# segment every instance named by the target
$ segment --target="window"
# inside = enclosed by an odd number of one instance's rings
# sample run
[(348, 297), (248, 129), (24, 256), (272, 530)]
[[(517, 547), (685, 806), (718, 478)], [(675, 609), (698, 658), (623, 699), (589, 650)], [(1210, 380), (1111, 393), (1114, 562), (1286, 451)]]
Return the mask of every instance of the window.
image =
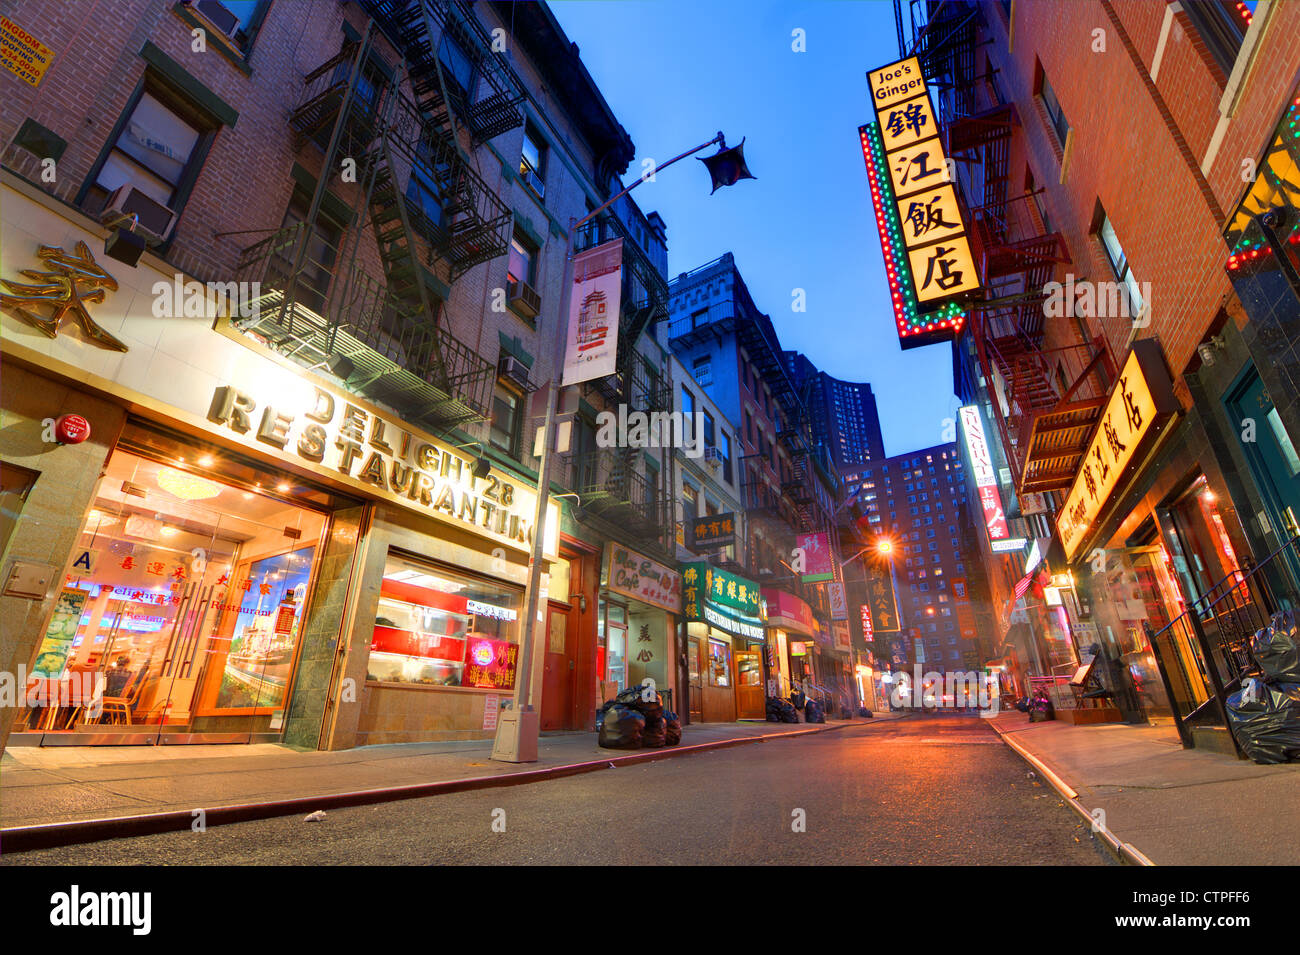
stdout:
[(699, 309), (692, 313), (691, 318), (691, 328), (695, 330), (708, 322), (708, 307)]
[(1124, 284), (1124, 290), (1128, 298), (1127, 306), (1130, 317), (1139, 317), (1146, 311), (1146, 304), (1141, 295), (1139, 283), (1133, 275), (1123, 249), (1114, 230), (1113, 226), (1101, 205), (1098, 203), (1095, 221), (1099, 220), (1095, 229), (1095, 233), (1117, 278)]
[(684, 384), (681, 389), (682, 399), (683, 429), (683, 437), (688, 437), (693, 424), (695, 409), (695, 400), (691, 391)]
[(698, 383), (703, 387), (711, 386), (713, 382), (711, 367), (711, 356), (706, 354), (698, 356), (693, 360), (693, 376)]
[(1217, 0), (1198, 0), (1182, 4), (1183, 11), (1189, 18), (1217, 65), (1222, 69), (1225, 78), (1231, 73), (1253, 13), (1254, 3), (1242, 4)]
[(431, 176), (433, 162), (431, 148), (422, 140), (417, 150), (419, 162), (413, 164), (405, 193), (414, 226), (418, 232), (431, 242), (436, 243), (441, 240), (444, 214), (442, 194)]
[(517, 231), (512, 239), (509, 251), (507, 278), (509, 284), (514, 285), (521, 281), (534, 288), (537, 283), (537, 264), (538, 250), (529, 240)]
[(465, 101), (470, 99), (474, 85), (474, 62), (457, 36), (449, 30), (443, 30), (439, 43), (439, 60), (442, 67), (443, 78), (450, 86), (450, 93)]
[(703, 411), (704, 433), (705, 447), (714, 447), (716, 443), (714, 419), (708, 411)]
[(97, 172), (85, 201), (86, 210), (94, 215), (102, 211), (109, 195), (122, 186), (132, 186), (154, 201), (179, 213), (182, 198), (194, 178), (206, 148), (210, 126), (204, 128), (196, 117), (183, 115), (149, 91), (143, 90), (121, 126), (121, 130)]
[(698, 491), (694, 486), (687, 482), (683, 482), (683, 497), (684, 519), (689, 520), (698, 516)]
[(518, 651), (522, 592), (507, 585), (389, 556), (385, 567), (367, 668), (368, 681), (439, 686), (457, 686), (501, 690), (513, 690)]
[(271, 0), (198, 0), (193, 6), (208, 21), (232, 41), (239, 53), (247, 56)]
[(731, 447), (731, 443), (730, 436), (725, 432), (720, 432), (721, 444), (720, 448), (723, 458), (723, 479), (729, 483), (733, 480), (732, 470)]
[(518, 452), (518, 438), (520, 418), (520, 396), (499, 382), (494, 391), (489, 439), (491, 444), (512, 456), (516, 456)]
[(1039, 97), (1061, 148), (1065, 146), (1070, 129), (1069, 124), (1065, 117), (1053, 90), (1045, 74), (1040, 71), (1040, 80)]
[[(321, 312), (329, 290), (333, 268), (344, 231), (342, 224), (331, 219), (322, 212), (317, 219), (317, 228), (308, 242), (304, 267), (294, 278), (294, 298), (297, 303), (317, 312)], [(305, 223), (310, 207), (311, 195), (303, 188), (296, 185), (282, 223), (282, 228)], [(289, 244), (277, 256), (272, 265), (272, 282), (281, 283), (272, 287), (284, 287), (295, 264), (291, 258), (296, 252), (296, 244)]]
[(526, 125), (521, 153), (519, 174), (521, 179), (539, 199), (544, 198), (545, 190), (545, 171), (546, 147), (543, 139), (531, 125)]

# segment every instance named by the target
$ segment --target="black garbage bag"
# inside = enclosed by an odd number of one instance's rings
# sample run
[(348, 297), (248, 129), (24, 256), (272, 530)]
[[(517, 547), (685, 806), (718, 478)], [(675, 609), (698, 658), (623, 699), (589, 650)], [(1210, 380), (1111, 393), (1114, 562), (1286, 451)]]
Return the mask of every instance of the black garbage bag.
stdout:
[(821, 704), (816, 699), (808, 698), (805, 703), (804, 712), (806, 723), (826, 723), (825, 712)]
[(665, 745), (670, 746), (674, 746), (680, 744), (682, 733), (682, 728), (678, 715), (670, 711), (666, 711), (664, 715), (665, 741)]
[(654, 728), (648, 726), (642, 730), (641, 738), (643, 747), (650, 748), (659, 748), (666, 745), (666, 722), (661, 719)]
[(1255, 678), (1246, 678), (1241, 690), (1228, 696), (1226, 709), (1230, 728), (1243, 752), (1256, 763), (1267, 764), (1300, 760), (1300, 684), (1290, 683), (1269, 684)]
[(766, 712), (768, 721), (786, 723), (795, 723), (799, 721), (797, 712), (794, 706), (787, 700), (776, 697), (768, 697), (766, 701)]
[(598, 745), (609, 748), (636, 749), (642, 747), (642, 737), (645, 725), (645, 718), (636, 710), (620, 705), (615, 705), (606, 711), (598, 737)]
[(865, 718), (869, 719), (874, 717), (872, 711), (865, 707), (858, 707), (858, 717)]
[(1262, 670), (1266, 681), (1273, 683), (1300, 683), (1300, 613), (1291, 610), (1274, 613), (1269, 627), (1257, 631), (1250, 644), (1251, 655)]

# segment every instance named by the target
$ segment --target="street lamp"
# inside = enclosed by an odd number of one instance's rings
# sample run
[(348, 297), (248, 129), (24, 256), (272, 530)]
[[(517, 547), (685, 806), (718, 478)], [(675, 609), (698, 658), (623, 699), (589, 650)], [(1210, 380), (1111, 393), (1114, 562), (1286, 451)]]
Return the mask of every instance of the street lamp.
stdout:
[[(509, 762), (536, 762), (541, 717), (531, 703), (532, 661), (540, 604), (540, 581), (546, 526), (559, 380), (563, 370), (575, 269), (574, 248), (578, 231), (648, 178), (640, 177), (579, 220), (571, 220), (566, 245), (565, 268), (559, 312), (561, 325), (566, 331), (557, 337), (557, 353), (550, 382), (542, 435), (542, 451), (526, 597), (526, 608), (513, 705), (499, 716), (491, 759)], [(721, 186), (729, 186), (743, 178), (755, 178), (745, 165), (742, 143), (729, 149), (720, 130), (714, 138), (675, 157), (657, 167), (656, 173), (681, 160), (716, 144), (720, 150), (703, 160), (710, 171), (714, 193)]]

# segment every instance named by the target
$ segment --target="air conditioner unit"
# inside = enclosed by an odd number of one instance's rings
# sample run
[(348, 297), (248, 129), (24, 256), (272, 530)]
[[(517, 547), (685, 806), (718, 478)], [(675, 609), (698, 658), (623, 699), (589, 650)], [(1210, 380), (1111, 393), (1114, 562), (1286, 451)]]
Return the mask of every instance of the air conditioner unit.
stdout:
[(498, 377), (512, 384), (526, 392), (533, 390), (529, 377), (529, 368), (517, 357), (507, 354), (501, 354), (498, 363)]
[(238, 16), (225, 7), (219, 0), (198, 0), (195, 4), (196, 9), (209, 21), (228, 36), (234, 39), (240, 27), (240, 21)]
[(508, 284), (508, 300), (511, 308), (531, 318), (536, 318), (540, 312), (541, 303), (539, 294), (525, 282), (519, 281)]
[(101, 222), (114, 222), (114, 227), (130, 228), (128, 220), (135, 214), (137, 221), (133, 231), (144, 236), (149, 243), (154, 245), (161, 244), (170, 234), (176, 218), (174, 211), (151, 198), (134, 186), (127, 184), (120, 187), (110, 194), (101, 215)]
[(704, 462), (710, 467), (715, 470), (719, 468), (723, 460), (722, 452), (717, 448), (713, 447), (705, 448), (704, 455)]

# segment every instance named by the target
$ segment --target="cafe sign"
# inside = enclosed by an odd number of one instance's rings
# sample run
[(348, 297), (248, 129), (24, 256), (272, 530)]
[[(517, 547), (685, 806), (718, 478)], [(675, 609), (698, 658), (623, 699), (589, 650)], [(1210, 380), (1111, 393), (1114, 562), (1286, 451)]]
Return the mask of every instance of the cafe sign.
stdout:
[(682, 598), (681, 574), (632, 550), (624, 545), (613, 542), (606, 542), (603, 586), (610, 592), (635, 599), (676, 614), (681, 612)]
[[(251, 449), (272, 453), (321, 476), (477, 534), (489, 540), (526, 553), (531, 547), (536, 509), (536, 492), (494, 466), (484, 478), (473, 475), (475, 460), (453, 446), (425, 434), (349, 394), (332, 390), (297, 376), (289, 388), (267, 385), (266, 392), (223, 385), (215, 389), (206, 417), (211, 424)], [(545, 554), (557, 554), (558, 508), (552, 503), (548, 510)]]
[(732, 634), (756, 640), (764, 640), (764, 626), (761, 614), (761, 588), (757, 583), (721, 570), (704, 561), (682, 565), (683, 613), (686, 620), (703, 622)]
[(1171, 380), (1158, 342), (1152, 338), (1134, 342), (1118, 381), (1110, 395), (1067, 498), (1057, 518), (1057, 528), (1068, 562), (1073, 562), (1097, 528), (1106, 509), (1120, 494), (1181, 407), (1173, 392)]

